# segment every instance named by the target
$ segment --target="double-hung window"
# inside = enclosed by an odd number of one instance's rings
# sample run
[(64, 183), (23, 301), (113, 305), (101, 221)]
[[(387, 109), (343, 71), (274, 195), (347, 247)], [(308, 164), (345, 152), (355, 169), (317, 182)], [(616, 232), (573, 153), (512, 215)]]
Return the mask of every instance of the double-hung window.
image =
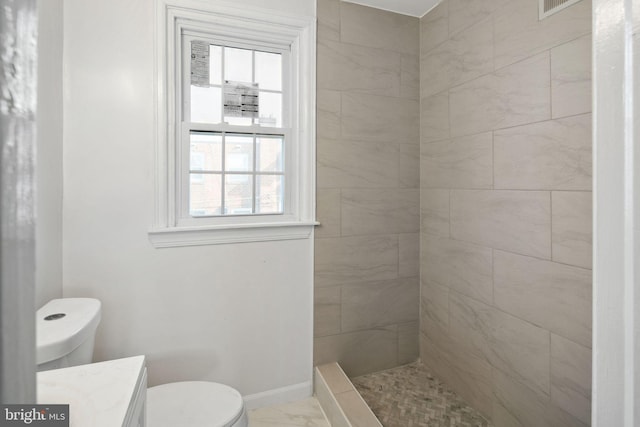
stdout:
[(212, 7), (211, 3), (191, 0), (158, 0), (158, 137), (156, 153), (156, 213), (150, 239), (158, 247), (301, 238), (310, 236), (314, 223), (314, 149), (315, 122), (314, 22), (309, 18), (277, 15), (258, 10), (225, 6)]

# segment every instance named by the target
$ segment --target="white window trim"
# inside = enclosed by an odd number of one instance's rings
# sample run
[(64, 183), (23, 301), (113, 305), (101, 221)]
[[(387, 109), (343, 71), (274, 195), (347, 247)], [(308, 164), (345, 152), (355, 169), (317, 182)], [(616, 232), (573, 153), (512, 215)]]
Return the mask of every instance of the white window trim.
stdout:
[[(315, 18), (282, 13), (218, 0), (156, 0), (156, 103), (155, 171), (153, 221), (149, 234), (150, 241), (157, 248), (275, 240), (305, 239), (312, 236), (315, 219)], [(175, 47), (180, 41), (180, 28), (186, 21), (191, 28), (198, 28), (225, 37), (255, 39), (257, 33), (291, 45), (292, 80), (295, 85), (295, 96), (291, 101), (291, 108), (298, 112), (291, 126), (292, 132), (297, 137), (292, 168), (295, 179), (287, 183), (293, 187), (290, 215), (280, 215), (237, 217), (238, 221), (229, 224), (227, 218), (217, 225), (179, 226), (177, 212), (179, 205), (177, 198), (177, 134), (181, 124), (176, 122), (176, 94), (180, 83), (176, 79), (176, 64), (180, 64)]]

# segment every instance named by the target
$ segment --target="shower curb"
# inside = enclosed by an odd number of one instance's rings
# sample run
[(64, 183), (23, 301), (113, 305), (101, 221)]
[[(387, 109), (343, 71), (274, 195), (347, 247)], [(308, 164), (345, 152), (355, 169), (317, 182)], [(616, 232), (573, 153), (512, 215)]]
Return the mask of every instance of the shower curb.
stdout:
[(335, 362), (315, 367), (314, 372), (314, 392), (332, 427), (382, 427), (382, 425), (341, 368), (338, 363)]

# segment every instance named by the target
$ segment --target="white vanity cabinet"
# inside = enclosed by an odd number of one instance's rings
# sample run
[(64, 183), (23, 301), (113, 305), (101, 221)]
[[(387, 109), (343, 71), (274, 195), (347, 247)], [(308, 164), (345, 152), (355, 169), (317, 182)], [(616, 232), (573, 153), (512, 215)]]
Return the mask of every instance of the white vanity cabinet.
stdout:
[(147, 374), (144, 355), (42, 372), (37, 373), (37, 388), (38, 404), (69, 404), (70, 427), (146, 427), (146, 402)]

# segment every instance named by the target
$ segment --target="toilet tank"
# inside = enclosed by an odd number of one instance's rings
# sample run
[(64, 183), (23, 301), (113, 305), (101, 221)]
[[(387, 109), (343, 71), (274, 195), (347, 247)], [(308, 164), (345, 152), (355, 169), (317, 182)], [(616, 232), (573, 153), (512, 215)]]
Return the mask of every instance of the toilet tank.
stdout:
[(98, 299), (86, 298), (64, 298), (51, 300), (36, 312), (36, 355), (38, 371), (42, 371), (85, 364), (92, 362), (96, 330), (101, 318), (101, 303)]

